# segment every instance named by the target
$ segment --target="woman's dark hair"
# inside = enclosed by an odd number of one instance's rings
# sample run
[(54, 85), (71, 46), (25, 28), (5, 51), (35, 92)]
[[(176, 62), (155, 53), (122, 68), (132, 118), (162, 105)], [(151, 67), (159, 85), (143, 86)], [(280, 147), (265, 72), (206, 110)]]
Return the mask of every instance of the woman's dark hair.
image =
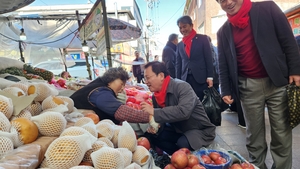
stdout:
[(187, 15), (181, 17), (177, 20), (177, 24), (179, 27), (179, 23), (187, 24), (192, 25), (193, 24), (192, 21), (191, 17)]
[(168, 72), (166, 67), (164, 63), (163, 62), (155, 61), (151, 61), (153, 62), (149, 62), (145, 65), (145, 69), (151, 66), (152, 67), (152, 71), (157, 75), (160, 73), (163, 73), (165, 77), (169, 75), (169, 72)]
[(105, 72), (101, 78), (102, 80), (106, 85), (111, 82), (117, 79), (121, 79), (124, 83), (124, 85), (129, 78), (129, 76), (127, 72), (121, 67), (117, 67), (119, 68), (110, 68)]

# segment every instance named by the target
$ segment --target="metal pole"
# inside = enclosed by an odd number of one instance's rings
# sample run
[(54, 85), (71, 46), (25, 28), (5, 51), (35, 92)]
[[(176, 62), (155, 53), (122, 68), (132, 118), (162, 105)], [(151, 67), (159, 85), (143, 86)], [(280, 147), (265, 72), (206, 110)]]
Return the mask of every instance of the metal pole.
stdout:
[(84, 52), (85, 57), (86, 61), (86, 64), (89, 77), (89, 80), (92, 80), (91, 69), (90, 70), (91, 65), (89, 63), (89, 58), (88, 60), (89, 54), (88, 52)]
[(104, 25), (105, 37), (106, 42), (107, 58), (109, 66), (110, 69), (112, 66), (111, 50), (109, 49), (111, 49), (109, 35), (109, 29), (107, 15), (106, 9), (105, 0), (101, 0), (103, 11), (103, 21)]
[(23, 51), (21, 41), (19, 41), (19, 45), (20, 57), (21, 61), (25, 63), (25, 60), (23, 56)]

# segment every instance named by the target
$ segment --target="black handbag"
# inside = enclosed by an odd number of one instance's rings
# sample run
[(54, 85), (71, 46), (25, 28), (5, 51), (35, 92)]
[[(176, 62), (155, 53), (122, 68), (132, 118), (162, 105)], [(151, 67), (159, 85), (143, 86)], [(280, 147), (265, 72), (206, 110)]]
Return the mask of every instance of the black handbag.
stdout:
[(300, 122), (300, 87), (296, 86), (295, 83), (291, 83), (293, 84), (290, 84), (286, 87), (288, 100), (288, 115), (289, 125), (293, 128), (297, 126)]
[(219, 126), (221, 125), (221, 112), (225, 111), (223, 109), (224, 104), (221, 96), (218, 92), (214, 87), (211, 87), (206, 90), (202, 91), (204, 92), (204, 97), (202, 101), (202, 103), (206, 112), (206, 113), (210, 120), (214, 125)]

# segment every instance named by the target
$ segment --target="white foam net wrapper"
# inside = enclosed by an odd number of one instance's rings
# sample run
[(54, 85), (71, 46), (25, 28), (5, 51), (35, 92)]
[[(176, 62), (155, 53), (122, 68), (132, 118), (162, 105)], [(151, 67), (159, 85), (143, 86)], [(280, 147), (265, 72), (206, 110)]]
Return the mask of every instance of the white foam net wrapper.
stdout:
[(101, 121), (97, 123), (96, 126), (97, 132), (99, 133), (100, 137), (106, 137), (111, 140), (114, 134), (114, 126), (107, 122)]
[(58, 136), (65, 130), (67, 122), (63, 115), (61, 113), (55, 112), (45, 112), (41, 114), (36, 116), (32, 116), (32, 120), (37, 126), (41, 135), (46, 136)]
[(108, 147), (114, 148), (114, 147), (113, 143), (107, 138), (105, 137), (101, 137), (97, 139), (106, 143)]
[(118, 135), (120, 130), (122, 126), (115, 125), (114, 128), (114, 134), (111, 140), (115, 148), (118, 146)]
[(81, 127), (76, 126), (73, 126), (66, 128), (61, 134), (60, 136), (76, 136), (89, 133), (89, 132), (84, 129)]
[(132, 158), (133, 155), (131, 151), (130, 151), (126, 148), (117, 148), (118, 152), (119, 150), (124, 159), (124, 167), (126, 167), (131, 164)]
[(0, 95), (0, 112), (2, 112), (8, 119), (12, 116), (13, 112), (13, 104), (11, 98), (6, 97), (2, 95)]
[(0, 159), (8, 152), (14, 149), (13, 143), (9, 138), (2, 136), (0, 136)]
[(11, 94), (15, 96), (25, 96), (26, 95), (24, 91), (21, 89), (17, 87), (7, 87), (2, 90), (4, 91)]
[(115, 124), (112, 120), (108, 119), (104, 119), (100, 121), (102, 122), (106, 122), (112, 125), (113, 126), (115, 126)]
[(66, 113), (70, 113), (73, 112), (74, 106), (74, 102), (71, 98), (64, 96), (56, 96), (61, 99), (65, 102), (67, 103), (68, 112)]
[(45, 83), (35, 83), (37, 84), (33, 84), (29, 85), (29, 89), (31, 85), (32, 86), (36, 87), (35, 88), (35, 92), (33, 93), (37, 94), (37, 95), (34, 100), (37, 101), (42, 101), (52, 94), (51, 88)]
[[(44, 100), (43, 100), (42, 104), (42, 108), (43, 110), (52, 109), (57, 107), (61, 104), (65, 105), (64, 104), (64, 101), (61, 99), (55, 96), (49, 96)], [(56, 101), (58, 102), (55, 102)]]
[(92, 146), (92, 149), (91, 149), (86, 152), (82, 161), (92, 163), (91, 154), (92, 153), (96, 151), (105, 146), (107, 146), (107, 144), (105, 142), (98, 140), (94, 142)]
[(25, 118), (31, 120), (31, 118), (32, 116), (30, 111), (26, 109), (24, 109), (17, 115), (12, 115), (10, 119), (11, 120), (13, 120), (17, 118)]
[(89, 133), (98, 138), (98, 132), (97, 132), (95, 124), (87, 123), (89, 124), (86, 124), (82, 126), (81, 127), (89, 132)]
[(74, 126), (82, 126), (86, 124), (90, 123), (94, 124), (94, 122), (91, 118), (87, 117), (80, 117), (82, 118), (78, 118), (78, 119), (74, 124)]
[(124, 167), (124, 160), (120, 152), (120, 151), (110, 147), (103, 147), (98, 150), (92, 153), (91, 156), (93, 163), (94, 167), (97, 169), (123, 169)]
[(127, 121), (124, 121), (118, 135), (118, 148), (127, 148), (131, 151), (134, 152), (136, 149), (137, 145), (137, 141), (136, 136), (134, 131), (130, 125)]
[(10, 122), (6, 116), (1, 112), (0, 113), (0, 131), (4, 131), (8, 132), (11, 126)]
[(32, 116), (34, 116), (39, 115), (42, 111), (42, 107), (41, 103), (34, 101), (33, 101), (26, 109), (30, 111)]
[(148, 161), (150, 157), (150, 153), (149, 152), (145, 147), (141, 146), (137, 146), (136, 150), (133, 154), (132, 159), (132, 161), (142, 166), (143, 165), (147, 164)]
[(127, 169), (141, 169), (143, 168), (139, 165), (135, 163), (131, 163), (131, 164), (124, 168)]
[(69, 168), (71, 169), (94, 169), (94, 167), (88, 166), (75, 166), (73, 167)]
[(27, 96), (28, 86), (28, 85), (24, 83), (16, 82), (18, 83), (15, 83), (9, 86), (10, 87), (17, 87), (21, 89), (22, 91), (23, 89), (24, 94), (25, 92)]
[(53, 169), (68, 169), (75, 166), (78, 166), (82, 160), (84, 156), (85, 152), (91, 149), (92, 141), (94, 140), (89, 139), (89, 135), (85, 134), (77, 136), (66, 136), (60, 137), (54, 140), (49, 146), (47, 150), (46, 149), (45, 157), (41, 165), (41, 167), (47, 167)]
[(19, 136), (19, 132), (13, 127), (11, 127), (9, 132), (0, 131), (0, 136), (6, 137), (10, 139), (13, 143), (14, 147), (19, 147), (17, 146), (23, 145), (23, 143), (20, 139)]

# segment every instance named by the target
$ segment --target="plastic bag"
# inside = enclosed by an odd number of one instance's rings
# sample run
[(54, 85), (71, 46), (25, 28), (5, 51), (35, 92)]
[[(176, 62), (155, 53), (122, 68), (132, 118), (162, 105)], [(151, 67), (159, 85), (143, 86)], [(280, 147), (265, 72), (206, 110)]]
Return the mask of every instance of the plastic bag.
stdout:
[(289, 118), (288, 116), (289, 121), (289, 125), (293, 128), (297, 126), (300, 122), (300, 87), (296, 86), (294, 82), (286, 87), (287, 91), (288, 101), (288, 112)]
[(9, 152), (3, 157), (0, 160), (0, 169), (4, 168), (7, 169), (34, 169), (38, 167), (39, 158), (41, 147), (40, 145), (34, 144), (26, 144), (28, 145), (23, 145)]
[(202, 103), (207, 114), (211, 122), (212, 123), (217, 126), (220, 126), (221, 124), (221, 113), (223, 110), (223, 101), (220, 94), (216, 90), (214, 87), (212, 87), (205, 90), (203, 91), (205, 95), (202, 101)]

